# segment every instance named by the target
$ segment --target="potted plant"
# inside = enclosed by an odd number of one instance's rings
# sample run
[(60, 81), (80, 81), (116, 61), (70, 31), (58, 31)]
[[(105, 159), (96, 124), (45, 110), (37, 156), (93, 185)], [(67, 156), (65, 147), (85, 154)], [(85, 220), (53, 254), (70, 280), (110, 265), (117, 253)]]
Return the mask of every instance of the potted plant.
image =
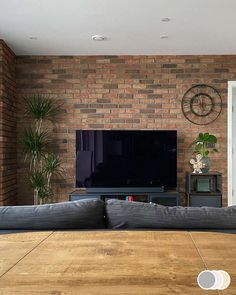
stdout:
[(209, 157), (208, 156), (210, 152), (218, 152), (218, 151), (215, 147), (216, 142), (217, 144), (217, 138), (215, 135), (207, 133), (199, 133), (198, 137), (193, 141), (191, 145), (194, 145), (194, 153), (196, 154), (200, 154), (202, 157), (202, 163), (204, 163), (204, 168), (201, 170), (205, 173), (208, 172), (211, 166), (211, 162)]
[(34, 204), (41, 204), (53, 196), (53, 192), (51, 180), (53, 176), (61, 176), (64, 172), (62, 168), (62, 162), (56, 153), (52, 152), (50, 146), (51, 143), (50, 138), (50, 134), (47, 129), (46, 121), (55, 122), (56, 115), (61, 111), (61, 105), (56, 102), (49, 97), (41, 94), (37, 94), (30, 97), (24, 97), (25, 107), (25, 115), (33, 120), (31, 124), (27, 127), (21, 140), (23, 153), (25, 156), (25, 160), (29, 165), (29, 173), (27, 178), (30, 185), (34, 191)]

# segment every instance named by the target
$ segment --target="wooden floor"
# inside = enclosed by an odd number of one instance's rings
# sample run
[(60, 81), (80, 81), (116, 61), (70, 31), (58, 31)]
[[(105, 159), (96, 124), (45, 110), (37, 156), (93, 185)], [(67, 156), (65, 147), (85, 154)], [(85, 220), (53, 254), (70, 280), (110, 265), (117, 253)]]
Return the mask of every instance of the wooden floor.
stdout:
[[(73, 294), (114, 295), (121, 294), (144, 295), (160, 295), (179, 294), (183, 295), (212, 294), (236, 295), (236, 234), (197, 232), (143, 231), (98, 231), (92, 232), (82, 231), (71, 231), (61, 232), (30, 232), (6, 234), (0, 235), (0, 294)], [(231, 277), (231, 285), (226, 291), (205, 291), (199, 288), (196, 282), (197, 274), (206, 268), (211, 269), (222, 269), (228, 271)]]

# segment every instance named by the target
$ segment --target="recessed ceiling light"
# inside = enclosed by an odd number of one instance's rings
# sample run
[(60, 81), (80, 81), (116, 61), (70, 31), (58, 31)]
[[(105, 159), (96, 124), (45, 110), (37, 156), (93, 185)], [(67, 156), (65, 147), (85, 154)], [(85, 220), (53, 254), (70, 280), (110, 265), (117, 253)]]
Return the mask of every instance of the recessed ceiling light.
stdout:
[(160, 38), (163, 39), (168, 39), (168, 35), (160, 35)]
[(93, 35), (92, 38), (92, 40), (97, 41), (103, 41), (107, 38), (105, 36), (101, 35)]
[(32, 40), (36, 40), (39, 39), (35, 36), (30, 36), (29, 39)]
[(160, 20), (163, 22), (169, 22), (171, 19), (167, 17), (165, 17)]

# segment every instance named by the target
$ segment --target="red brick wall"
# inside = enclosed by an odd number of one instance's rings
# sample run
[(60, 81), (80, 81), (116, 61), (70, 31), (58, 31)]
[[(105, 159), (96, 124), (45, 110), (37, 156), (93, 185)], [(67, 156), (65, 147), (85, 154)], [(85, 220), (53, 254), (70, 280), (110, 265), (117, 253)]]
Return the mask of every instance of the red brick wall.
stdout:
[(15, 55), (4, 42), (0, 39), (0, 205), (16, 204), (17, 200), (17, 177), (16, 173), (17, 171), (16, 140), (16, 87), (15, 64)]
[[(188, 163), (192, 153), (189, 143), (194, 139), (199, 132), (212, 132), (219, 138), (219, 154), (212, 155), (213, 163), (212, 170), (217, 170), (223, 173), (224, 201), (226, 205), (227, 167), (227, 160), (226, 156), (227, 146), (227, 112), (226, 108), (227, 96), (227, 81), (236, 79), (236, 56), (95, 56), (64, 56), (60, 57), (44, 56), (28, 56), (24, 57), (17, 57), (17, 82), (19, 101), (19, 118), (22, 118), (21, 108), (22, 104), (20, 97), (24, 95), (32, 94), (36, 92), (49, 94), (56, 99), (64, 101), (64, 112), (56, 126), (52, 127), (53, 133), (52, 138), (58, 145), (66, 172), (65, 180), (57, 184), (57, 192), (58, 200), (66, 200), (70, 191), (74, 190), (75, 176), (75, 129), (178, 129), (178, 183), (180, 190), (184, 192), (185, 172), (191, 170)], [(217, 121), (207, 126), (199, 126), (192, 124), (186, 120), (181, 111), (181, 98), (187, 89), (197, 83), (205, 83), (216, 87), (221, 93), (224, 105), (222, 113)], [(22, 162), (22, 156), (19, 152), (18, 185), (19, 202), (24, 203), (32, 202), (32, 197), (25, 188), (24, 181), (25, 168)], [(20, 139), (22, 133), (25, 121), (18, 125), (18, 136)]]

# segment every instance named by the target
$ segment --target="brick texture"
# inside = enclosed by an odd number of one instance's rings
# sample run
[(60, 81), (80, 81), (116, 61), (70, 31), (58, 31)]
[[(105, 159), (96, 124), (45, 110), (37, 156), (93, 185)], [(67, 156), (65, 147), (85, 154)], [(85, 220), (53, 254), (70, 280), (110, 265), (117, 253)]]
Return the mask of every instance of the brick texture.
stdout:
[[(64, 101), (64, 110), (58, 123), (54, 126), (48, 125), (49, 129), (53, 131), (52, 139), (57, 146), (64, 161), (64, 166), (66, 171), (65, 180), (57, 181), (56, 185), (57, 197), (59, 201), (68, 200), (68, 195), (75, 187), (75, 129), (112, 129), (165, 130), (176, 129), (178, 133), (178, 184), (180, 191), (184, 193), (185, 172), (190, 170), (189, 161), (192, 155), (192, 150), (189, 145), (199, 132), (210, 132), (216, 135), (219, 140), (218, 148), (220, 152), (211, 156), (213, 164), (212, 170), (217, 170), (223, 173), (224, 202), (226, 206), (227, 175), (227, 80), (236, 80), (236, 56), (24, 56), (17, 58), (17, 74), (18, 116), (19, 122), (17, 132), (19, 140), (27, 122), (22, 119), (22, 96), (37, 93), (47, 93), (57, 100)], [(193, 85), (200, 83), (206, 83), (218, 89), (222, 95), (223, 103), (223, 110), (219, 118), (213, 123), (207, 126), (197, 126), (186, 120), (181, 111), (181, 99), (186, 90)], [(26, 167), (23, 162), (21, 153), (18, 152), (18, 194), (20, 203), (32, 203), (32, 198), (25, 186), (24, 177)]]
[(17, 204), (17, 166), (16, 125), (16, 86), (15, 63), (16, 59), (14, 54), (6, 44), (0, 39), (0, 205)]

